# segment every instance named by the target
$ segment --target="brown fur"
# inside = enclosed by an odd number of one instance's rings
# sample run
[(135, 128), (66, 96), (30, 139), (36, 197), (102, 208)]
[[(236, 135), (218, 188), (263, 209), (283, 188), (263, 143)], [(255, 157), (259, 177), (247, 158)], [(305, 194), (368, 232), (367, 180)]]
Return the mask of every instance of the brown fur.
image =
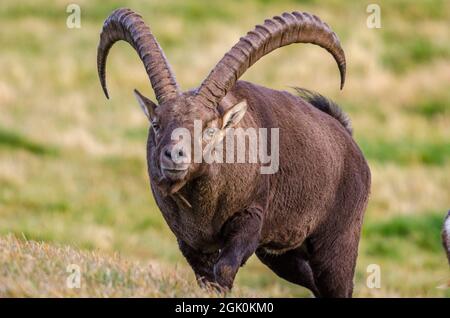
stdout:
[(328, 99), (322, 95), (312, 91), (303, 88), (295, 87), (294, 88), (300, 96), (309, 103), (320, 110), (328, 114), (336, 119), (345, 127), (348, 132), (352, 135), (353, 132), (350, 119), (342, 110), (338, 105), (329, 99)]

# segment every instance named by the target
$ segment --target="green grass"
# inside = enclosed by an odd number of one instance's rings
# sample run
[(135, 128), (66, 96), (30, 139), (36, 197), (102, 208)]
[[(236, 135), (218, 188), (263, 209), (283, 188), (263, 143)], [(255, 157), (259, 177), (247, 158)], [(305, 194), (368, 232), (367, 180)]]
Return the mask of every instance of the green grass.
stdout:
[(446, 5), (445, 0), (424, 0), (411, 4), (411, 2), (407, 0), (397, 0), (389, 3), (389, 8), (384, 7), (390, 10), (385, 10), (388, 15), (392, 10), (396, 14), (400, 16), (405, 17), (410, 20), (427, 18), (428, 19), (446, 19), (446, 9), (447, 9)]
[(0, 147), (4, 147), (12, 149), (22, 149), (37, 155), (54, 155), (58, 154), (58, 150), (53, 146), (48, 146), (38, 142), (34, 141), (19, 133), (13, 131), (0, 128)]
[(429, 100), (424, 100), (413, 106), (411, 110), (413, 112), (431, 119), (440, 116), (448, 115), (450, 112), (450, 100), (444, 98), (440, 99), (436, 98), (430, 98)]
[(450, 159), (450, 141), (428, 141), (424, 142), (405, 139), (405, 140), (369, 140), (360, 139), (358, 142), (365, 156), (371, 160), (383, 163), (393, 162), (399, 165), (417, 164), (428, 165), (445, 165), (449, 163)]
[[(364, 228), (363, 233), (364, 238), (374, 242), (367, 251), (371, 256), (390, 257), (407, 257), (407, 255), (398, 255), (404, 251), (404, 246), (407, 245), (424, 253), (440, 253), (442, 250), (442, 244), (440, 234), (442, 227), (443, 220), (442, 213), (427, 213), (419, 215), (408, 215), (396, 216), (385, 221), (377, 222), (368, 222)], [(393, 242), (399, 243), (401, 244), (393, 244)]]
[(384, 36), (385, 46), (385, 51), (381, 57), (384, 65), (389, 69), (397, 73), (402, 73), (425, 64), (429, 63), (435, 59), (440, 58), (446, 59), (450, 57), (450, 50), (446, 44), (436, 43), (434, 40), (416, 33), (401, 34), (393, 32), (385, 32)]

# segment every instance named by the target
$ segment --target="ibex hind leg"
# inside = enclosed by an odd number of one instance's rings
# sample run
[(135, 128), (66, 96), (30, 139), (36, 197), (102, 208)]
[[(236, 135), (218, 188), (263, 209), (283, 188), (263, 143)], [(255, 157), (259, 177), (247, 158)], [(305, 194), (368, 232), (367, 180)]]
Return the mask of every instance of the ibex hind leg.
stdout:
[(326, 229), (320, 234), (311, 238), (313, 251), (309, 263), (313, 273), (315, 283), (319, 291), (321, 297), (330, 297), (343, 298), (352, 297), (353, 289), (353, 280), (358, 248), (359, 238), (359, 228), (353, 228), (350, 225), (348, 229)]
[(321, 295), (315, 284), (312, 270), (310, 266), (305, 252), (303, 246), (302, 246), (292, 250), (291, 250), (279, 255), (267, 253), (263, 248), (259, 248), (256, 252), (257, 257), (276, 274), (280, 277), (292, 283), (308, 288), (317, 298)]

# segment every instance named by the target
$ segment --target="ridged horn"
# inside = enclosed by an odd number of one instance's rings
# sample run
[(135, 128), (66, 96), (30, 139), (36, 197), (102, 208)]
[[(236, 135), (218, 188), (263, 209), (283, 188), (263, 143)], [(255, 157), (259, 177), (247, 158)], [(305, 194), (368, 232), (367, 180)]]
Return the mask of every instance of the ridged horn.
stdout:
[(145, 23), (140, 15), (127, 8), (121, 8), (114, 11), (105, 21), (100, 36), (100, 40), (97, 53), (97, 63), (98, 73), (103, 90), (107, 98), (109, 98), (105, 80), (106, 62), (109, 51), (113, 44), (119, 40), (123, 40), (129, 43), (137, 52), (144, 65), (157, 99), (160, 104), (176, 97), (179, 93), (179, 89), (175, 77), (165, 56), (161, 48), (149, 28)]
[(246, 36), (241, 38), (238, 43), (233, 46), (218, 63), (202, 83), (197, 92), (197, 100), (204, 105), (208, 107), (216, 107), (220, 101), (235, 84), (238, 79), (244, 74), (246, 70), (262, 57), (278, 48), (295, 43), (310, 43), (315, 44), (325, 49), (332, 54), (338, 65), (341, 79), (341, 90), (345, 81), (346, 64), (344, 52), (337, 36), (326, 23), (322, 22), (317, 16), (306, 13), (294, 12), (292, 13), (284, 13), (280, 16), (276, 16), (272, 19), (266, 19), (263, 25), (257, 25), (253, 31), (248, 32)]

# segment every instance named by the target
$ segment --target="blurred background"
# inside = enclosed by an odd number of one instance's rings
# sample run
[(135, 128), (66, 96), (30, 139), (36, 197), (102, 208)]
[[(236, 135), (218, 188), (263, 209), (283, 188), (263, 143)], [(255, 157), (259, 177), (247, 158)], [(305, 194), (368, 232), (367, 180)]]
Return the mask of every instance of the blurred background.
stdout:
[[(266, 18), (288, 11), (307, 11), (315, 14), (330, 25), (340, 38), (348, 60), (347, 82), (343, 91), (339, 91), (339, 76), (334, 60), (324, 49), (310, 45), (294, 45), (280, 49), (262, 59), (244, 75), (243, 79), (277, 89), (290, 90), (289, 86), (299, 86), (317, 91), (335, 100), (352, 117), (354, 136), (369, 162), (373, 180), (371, 198), (366, 213), (355, 279), (355, 296), (384, 297), (411, 296), (449, 296), (449, 268), (439, 239), (442, 223), (450, 204), (450, 1), (438, 0), (408, 1), (404, 0), (382, 1), (273, 1), (267, 0), (239, 1), (133, 0), (127, 1), (1, 0), (0, 9), (0, 238), (12, 233), (18, 237), (109, 254), (119, 253), (123, 259), (141, 261), (153, 260), (169, 271), (182, 272), (185, 279), (194, 285), (194, 278), (178, 249), (175, 238), (166, 225), (151, 195), (146, 168), (145, 146), (148, 123), (134, 99), (132, 91), (136, 87), (149, 96), (154, 96), (139, 58), (128, 44), (121, 42), (112, 49), (107, 66), (110, 101), (104, 97), (96, 74), (96, 50), (103, 21), (115, 8), (127, 6), (143, 15), (166, 54), (183, 89), (196, 87), (228, 49), (244, 34)], [(236, 285), (243, 294), (265, 296), (309, 296), (309, 291), (278, 278), (254, 258), (238, 273)], [(368, 264), (378, 264), (381, 269), (381, 289), (369, 289), (366, 285)], [(381, 7), (381, 28), (368, 28), (366, 7), (372, 2)], [(71, 2), (81, 7), (81, 28), (68, 28), (66, 8)]]

